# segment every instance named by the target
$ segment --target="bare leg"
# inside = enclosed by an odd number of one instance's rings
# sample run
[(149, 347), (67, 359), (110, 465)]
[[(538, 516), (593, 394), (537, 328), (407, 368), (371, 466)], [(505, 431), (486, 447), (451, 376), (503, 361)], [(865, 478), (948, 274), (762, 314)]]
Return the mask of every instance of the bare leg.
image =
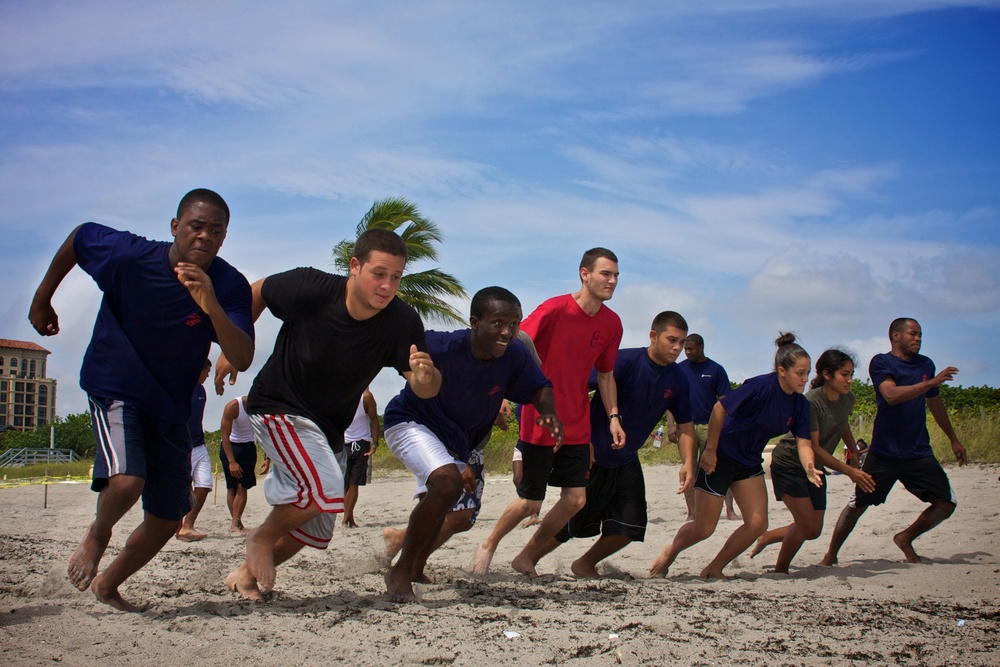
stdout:
[(930, 501), (930, 506), (926, 508), (910, 526), (893, 537), (894, 543), (903, 551), (906, 561), (912, 563), (919, 563), (923, 561), (913, 548), (912, 542), (920, 536), (932, 529), (951, 516), (957, 506), (953, 503), (931, 496)]
[(684, 491), (684, 495), (687, 508), (687, 516), (685, 521), (693, 521), (695, 517), (695, 491), (693, 487)]
[(727, 520), (734, 521), (739, 520), (740, 516), (735, 512), (733, 505), (733, 495), (731, 490), (727, 492), (725, 500), (726, 510), (726, 514)]
[(194, 530), (194, 525), (197, 518), (205, 503), (211, 489), (196, 487), (193, 493), (195, 501), (195, 505), (184, 518), (176, 534), (177, 539), (187, 542), (198, 541), (208, 537), (206, 533), (199, 532)]
[(425, 562), (437, 537), (448, 511), (461, 497), (463, 482), (457, 466), (452, 463), (432, 471), (426, 482), (427, 492), (412, 511), (398, 561), (386, 572), (385, 579), (390, 600), (397, 602), (415, 601), (416, 597), (412, 587), (412, 575), (414, 566), (418, 561)]
[(669, 568), (681, 552), (713, 534), (719, 520), (724, 501), (722, 497), (716, 496), (698, 489), (695, 494), (695, 515), (693, 521), (685, 522), (678, 530), (672, 542), (664, 547), (651, 566), (649, 571), (651, 576), (667, 576)]
[(241, 483), (235, 491), (233, 498), (232, 511), (232, 521), (230, 529), (231, 534), (248, 534), (248, 529), (243, 525), (242, 518), (247, 502), (247, 490)]
[(119, 586), (129, 577), (151, 560), (174, 535), (179, 525), (179, 520), (164, 520), (144, 512), (144, 521), (129, 535), (124, 547), (104, 572), (94, 578), (90, 588), (100, 601), (120, 610), (132, 612), (139, 611), (137, 607), (123, 599), (118, 590)]
[(561, 490), (560, 498), (546, 514), (538, 526), (535, 532), (520, 552), (511, 563), (512, 567), (517, 571), (530, 576), (538, 576), (535, 567), (543, 555), (547, 553), (544, 549), (550, 544), (554, 537), (585, 504), (586, 500), (586, 487), (568, 487)]
[(488, 572), (494, 553), (501, 540), (515, 528), (519, 522), (528, 516), (539, 511), (543, 501), (528, 500), (521, 498), (517, 498), (508, 505), (498, 520), (488, 538), (478, 547), (472, 569), (472, 573), (481, 575)]
[[(263, 600), (262, 594), (257, 582), (244, 561), (243, 563), (226, 577), (225, 582), (227, 587), (249, 601), (258, 602)], [(273, 554), (274, 565), (277, 566), (286, 561), (292, 556), (300, 551), (304, 545), (286, 534), (276, 542)]]
[(358, 527), (354, 517), (354, 510), (359, 497), (359, 486), (351, 484), (347, 489), (344, 496), (344, 504), (345, 510), (341, 522), (344, 527)]
[(801, 547), (804, 541), (816, 539), (821, 534), (824, 519), (825, 511), (813, 509), (811, 500), (807, 498), (792, 498), (786, 494), (783, 499), (793, 516), (793, 523), (788, 526), (784, 534), (781, 546), (774, 569), (778, 573), (788, 573), (790, 563)]
[(835, 526), (827, 553), (820, 562), (819, 565), (830, 566), (835, 565), (838, 561), (839, 550), (855, 527), (862, 514), (866, 511), (867, 507), (854, 507), (847, 505), (841, 513)]
[(277, 560), (276, 547), (281, 539), (292, 540), (287, 534), (321, 513), (316, 504), (311, 504), (306, 509), (300, 509), (292, 505), (280, 505), (273, 507), (263, 524), (251, 530), (247, 535), (245, 564), (250, 574), (263, 590), (268, 591), (272, 590), (275, 582)]
[(732, 533), (716, 556), (701, 573), (701, 577), (723, 579), (727, 577), (722, 573), (723, 568), (742, 553), (759, 537), (766, 531), (768, 523), (767, 512), (767, 491), (763, 475), (735, 482), (731, 486), (736, 503), (743, 514), (743, 524)]
[(402, 548), (406, 532), (405, 528), (402, 529), (389, 527), (383, 528), (383, 537), (385, 545), (385, 557), (392, 561)]
[(583, 556), (572, 563), (571, 569), (578, 577), (593, 578), (600, 578), (596, 566), (599, 562), (627, 546), (633, 540), (623, 535), (602, 535)]
[(81, 591), (89, 587), (97, 574), (100, 562), (110, 540), (114, 526), (138, 500), (144, 486), (143, 478), (121, 474), (111, 477), (108, 481), (108, 485), (101, 490), (98, 497), (95, 521), (89, 526), (83, 539), (74, 551), (69, 560), (67, 573), (72, 584)]
[(419, 556), (414, 564), (411, 577), (413, 582), (424, 583), (432, 583), (424, 572), (429, 556), (455, 534), (469, 530), (472, 526), (471, 520), (473, 513), (472, 509), (455, 512), (448, 512), (436, 538), (427, 553)]

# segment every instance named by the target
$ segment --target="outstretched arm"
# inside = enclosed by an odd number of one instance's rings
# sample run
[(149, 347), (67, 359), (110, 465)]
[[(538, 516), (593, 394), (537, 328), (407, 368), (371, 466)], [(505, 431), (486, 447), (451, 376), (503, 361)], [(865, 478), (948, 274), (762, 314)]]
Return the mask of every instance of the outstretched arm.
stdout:
[(74, 242), (79, 226), (74, 228), (67, 238), (56, 252), (45, 274), (34, 295), (29, 312), (29, 319), (37, 332), (43, 336), (51, 336), (59, 333), (58, 317), (51, 304), (51, 300), (61, 282), (77, 263), (77, 259), (74, 247)]
[(426, 399), (436, 396), (440, 389), (442, 378), (440, 372), (434, 365), (429, 353), (420, 351), (415, 345), (411, 345), (409, 361), (411, 370), (403, 374), (413, 391), (418, 397)]
[(231, 434), (233, 421), (239, 416), (239, 407), (238, 403), (242, 399), (238, 397), (225, 406), (221, 420), (221, 445), (228, 461), (229, 473), (236, 478), (241, 478), (243, 474), (242, 468), (235, 458), (231, 443)]
[(959, 440), (953, 428), (945, 406), (940, 396), (927, 399), (927, 406), (939, 427), (949, 439), (954, 454), (960, 466), (967, 464), (967, 453), (964, 447)]
[(556, 441), (556, 448), (561, 447), (563, 440), (563, 426), (556, 414), (555, 407), (554, 393), (551, 387), (546, 386), (538, 390), (532, 398), (532, 404), (537, 411), (539, 416), (536, 420), (537, 425), (548, 428), (549, 432)]
[[(617, 387), (613, 372), (608, 372), (604, 373), (598, 373), (597, 382), (604, 407), (608, 415), (618, 414)], [(625, 446), (626, 436), (619, 419), (609, 419), (609, 426), (612, 436), (612, 449), (619, 449)]]
[(699, 464), (700, 468), (704, 470), (708, 474), (713, 474), (717, 461), (717, 450), (722, 428), (728, 413), (721, 402), (717, 402), (714, 407), (709, 420), (705, 446)]
[(228, 362), (238, 371), (246, 370), (251, 364), (254, 354), (254, 344), (252, 338), (244, 331), (235, 325), (217, 299), (211, 279), (201, 267), (193, 263), (179, 262), (174, 268), (177, 278), (189, 292), (202, 311), (206, 313), (212, 322), (218, 342)]
[[(214, 384), (218, 395), (223, 395), (225, 385), (227, 381), (230, 386), (235, 384), (239, 371), (246, 369), (249, 365), (239, 368), (236, 364), (229, 361), (225, 347), (216, 363)], [(265, 280), (263, 278), (251, 284), (252, 301), (251, 308), (252, 319), (255, 323), (267, 306), (261, 294), (262, 286)], [(251, 361), (253, 356), (252, 341), (251, 343)]]
[(697, 446), (697, 439), (692, 421), (676, 425), (679, 434), (678, 441), (682, 464), (679, 474), (680, 486), (677, 493), (683, 493), (692, 488), (696, 480), (696, 462), (695, 457)]
[(362, 400), (365, 412), (369, 419), (371, 438), (371, 444), (368, 455), (371, 455), (375, 450), (378, 444), (381, 432), (377, 409), (377, 404), (373, 395), (370, 390), (366, 389), (363, 394)]
[(886, 377), (879, 385), (878, 390), (889, 405), (895, 405), (919, 397), (928, 391), (954, 379), (954, 375), (959, 372), (957, 368), (949, 366), (934, 377), (916, 384), (900, 386), (896, 384), (895, 378), (891, 376)]

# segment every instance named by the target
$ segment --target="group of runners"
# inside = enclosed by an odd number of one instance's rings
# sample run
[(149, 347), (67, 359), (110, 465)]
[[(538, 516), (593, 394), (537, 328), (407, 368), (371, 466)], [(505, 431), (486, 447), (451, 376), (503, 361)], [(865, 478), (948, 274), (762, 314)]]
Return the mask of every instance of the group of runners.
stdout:
[[(645, 535), (646, 501), (638, 450), (668, 410), (682, 459), (678, 491), (693, 489), (693, 519), (685, 523), (649, 569), (663, 576), (681, 551), (712, 535), (730, 490), (743, 520), (701, 575), (723, 578), (723, 568), (756, 541), (753, 554), (780, 540), (777, 570), (785, 570), (802, 541), (819, 535), (825, 503), (824, 465), (852, 476), (858, 488), (839, 518), (825, 563), (830, 564), (866, 507), (882, 502), (897, 479), (930, 506), (894, 540), (909, 561), (919, 561), (911, 542), (955, 511), (955, 500), (946, 475), (931, 451), (924, 417), (926, 403), (964, 465), (965, 455), (936, 390), (958, 370), (935, 371), (933, 362), (919, 354), (921, 329), (913, 319), (895, 320), (890, 327), (891, 352), (873, 358), (869, 373), (877, 390), (878, 414), (863, 471), (847, 467), (830, 455), (840, 438), (853, 447), (847, 422), (854, 363), (847, 355), (821, 354), (812, 391), (803, 397), (812, 361), (790, 334), (779, 337), (774, 370), (712, 397), (710, 415), (698, 430), (692, 414), (692, 379), (676, 360), (685, 345), (699, 342), (679, 313), (664, 310), (652, 319), (648, 346), (620, 350), (622, 322), (607, 305), (618, 284), (618, 258), (604, 247), (586, 251), (579, 265), (580, 290), (548, 299), (524, 318), (517, 296), (502, 287), (486, 287), (472, 297), (468, 329), (426, 333), (417, 313), (396, 295), (407, 261), (406, 243), (390, 230), (370, 229), (357, 238), (347, 277), (300, 267), (250, 283), (217, 255), (228, 232), (229, 208), (219, 194), (199, 188), (184, 196), (171, 223), (172, 242), (156, 242), (90, 222), (75, 228), (57, 252), (32, 301), (29, 318), (40, 335), (55, 335), (60, 329), (51, 301), (60, 282), (76, 264), (92, 276), (104, 295), (81, 371), (81, 385), (89, 397), (98, 446), (92, 487), (98, 494), (96, 517), (68, 562), (70, 582), (120, 610), (137, 610), (118, 589), (177, 533), (192, 508), (191, 439), (187, 426), (192, 397), (213, 341), (222, 349), (214, 368), (218, 394), (250, 365), (254, 355), (254, 323), (266, 309), (282, 322), (271, 354), (254, 380), (245, 405), (255, 437), (273, 464), (262, 486), (271, 511), (247, 536), (245, 560), (225, 578), (228, 588), (253, 601), (275, 587), (277, 568), (306, 546), (324, 550), (332, 539), (336, 514), (345, 511), (345, 431), (358, 414), (362, 394), (382, 368), (396, 368), (406, 384), (384, 410), (384, 437), (390, 449), (416, 477), (418, 499), (404, 533), (392, 539), (400, 555), (384, 576), (392, 600), (413, 601), (429, 555), (453, 534), (472, 525), (481, 502), (482, 448), (507, 400), (521, 405), (519, 441), (522, 472), (516, 495), (474, 555), (473, 573), (487, 573), (500, 541), (524, 519), (539, 511), (549, 486), (559, 489), (558, 498), (510, 565), (532, 577), (541, 558), (572, 537), (601, 536), (571, 567), (578, 576), (596, 577), (598, 562)], [(767, 497), (760, 455), (769, 439), (788, 433), (772, 468), (776, 496), (792, 510), (794, 524), (767, 533)], [(115, 525), (141, 496), (144, 518), (106, 569), (98, 571)]]

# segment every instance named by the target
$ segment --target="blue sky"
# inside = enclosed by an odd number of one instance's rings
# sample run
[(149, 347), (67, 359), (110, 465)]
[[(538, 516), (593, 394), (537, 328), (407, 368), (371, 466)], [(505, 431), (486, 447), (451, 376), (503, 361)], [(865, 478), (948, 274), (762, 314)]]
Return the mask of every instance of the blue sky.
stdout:
[[(86, 409), (76, 378), (100, 297), (92, 281), (76, 269), (54, 299), (63, 332), (55, 338), (38, 338), (26, 320), (31, 295), (59, 243), (79, 223), (92, 220), (164, 240), (178, 199), (193, 187), (211, 187), (227, 198), (234, 215), (222, 255), (253, 280), (296, 265), (331, 269), (330, 252), (378, 198), (401, 195), (414, 201), (445, 233), (439, 265), (462, 280), (470, 292), (493, 283), (513, 289), (528, 312), (548, 296), (576, 290), (578, 257), (590, 246), (607, 246), (620, 257), (621, 283), (610, 306), (623, 317), (626, 346), (644, 345), (652, 316), (666, 308), (680, 311), (735, 380), (769, 371), (778, 330), (794, 330), (814, 357), (833, 344), (856, 352), (864, 378), (871, 355), (888, 349), (886, 327), (899, 314), (917, 317), (925, 330), (924, 350), (939, 366), (956, 365), (961, 385), (1000, 385), (1000, 356), (989, 350), (1000, 316), (1000, 2), (763, 0), (628, 2), (297, 2), (281, 8), (270, 2), (6, 2), (0, 5), (0, 291), (0, 337), (37, 341), (52, 351), (49, 374), (60, 379), (58, 409), (62, 416)], [(234, 389), (243, 393), (272, 348), (277, 322), (267, 314), (259, 321), (257, 361)], [(385, 372), (374, 386), (381, 407), (399, 388), (399, 379)], [(215, 429), (224, 399), (212, 398), (205, 427)]]

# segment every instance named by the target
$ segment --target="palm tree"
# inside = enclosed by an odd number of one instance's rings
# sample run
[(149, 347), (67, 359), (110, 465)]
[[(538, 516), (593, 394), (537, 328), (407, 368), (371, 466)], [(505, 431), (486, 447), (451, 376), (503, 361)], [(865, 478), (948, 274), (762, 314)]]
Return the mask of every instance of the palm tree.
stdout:
[[(438, 256), (436, 246), (443, 238), (436, 224), (421, 215), (415, 204), (403, 198), (388, 198), (375, 202), (356, 227), (355, 240), (343, 240), (333, 248), (333, 263), (338, 270), (346, 273), (349, 269), (356, 238), (368, 229), (381, 228), (396, 232), (406, 243), (408, 255), (408, 266), (423, 259), (436, 260)], [(423, 271), (407, 273), (403, 276), (398, 293), (399, 297), (414, 308), (423, 319), (450, 323), (465, 324), (465, 319), (442, 299), (446, 296), (469, 298), (466, 290), (457, 278), (436, 268)]]

